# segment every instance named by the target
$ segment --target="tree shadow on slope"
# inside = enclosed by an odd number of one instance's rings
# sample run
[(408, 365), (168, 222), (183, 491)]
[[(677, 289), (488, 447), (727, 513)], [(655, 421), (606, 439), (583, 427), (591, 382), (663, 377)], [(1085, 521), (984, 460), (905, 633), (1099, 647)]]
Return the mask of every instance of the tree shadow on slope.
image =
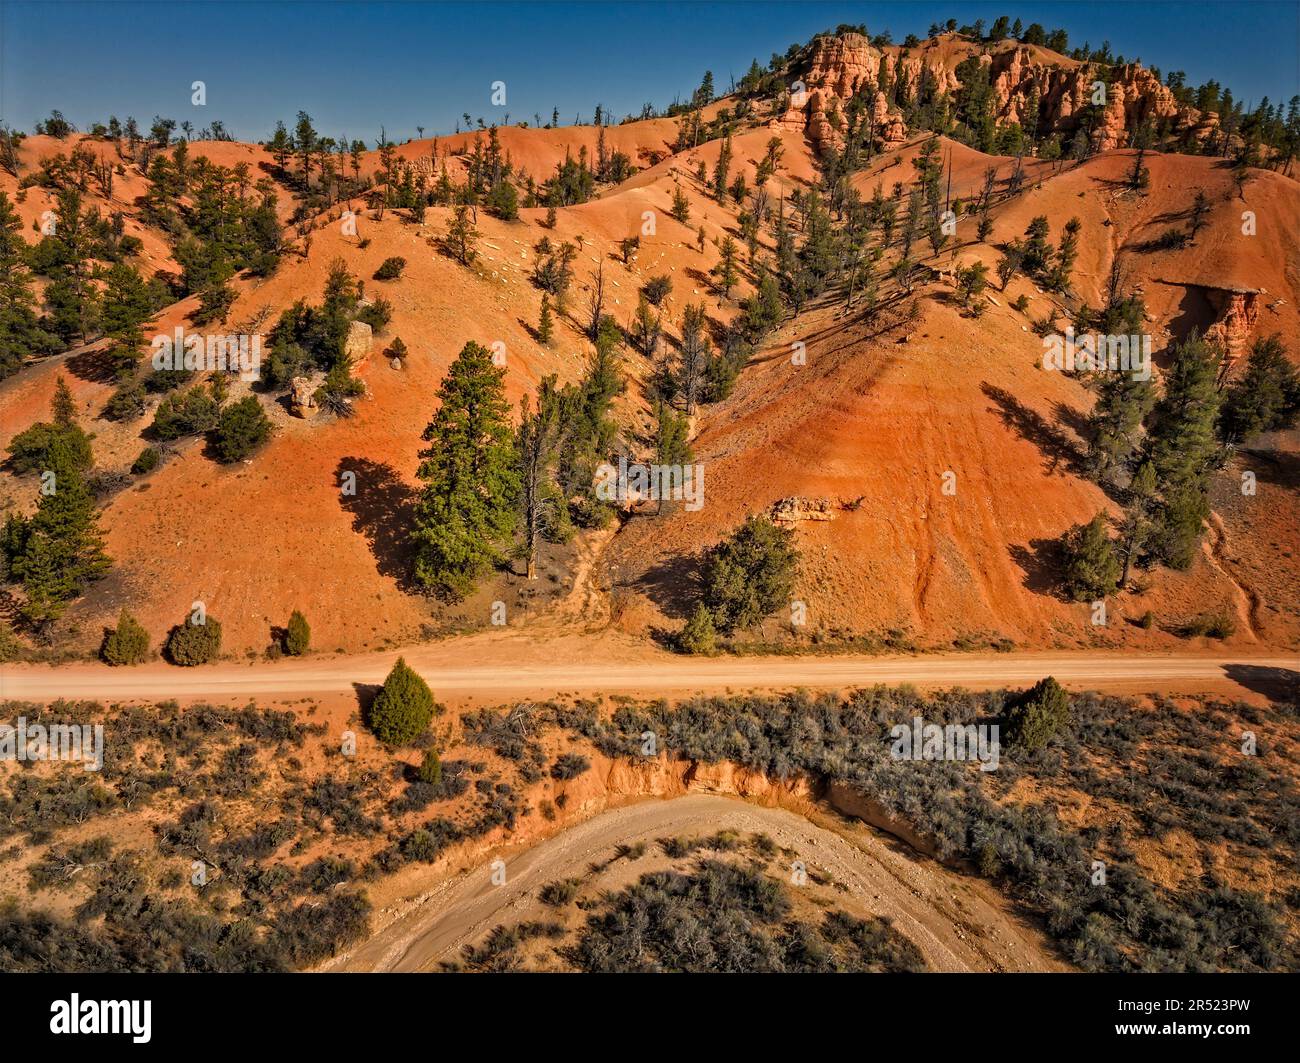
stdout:
[(1062, 589), (1061, 576), (1064, 566), (1064, 552), (1060, 541), (1053, 539), (1033, 539), (1026, 545), (1012, 544), (1007, 548), (1012, 559), (1021, 569), (1024, 574), (1022, 585), (1032, 593), (1047, 596), (1063, 602), (1071, 601)]
[[(412, 579), (414, 552), (409, 536), (414, 524), (414, 512), (418, 492), (405, 483), (391, 465), (357, 457), (342, 458), (336, 469), (336, 481), (339, 485), (341, 506), (352, 516), (352, 528), (364, 537), (369, 545), (380, 574), (394, 579), (403, 591), (413, 593), (417, 590)], [(356, 493), (349, 493), (350, 486)]]
[(633, 584), (637, 590), (644, 594), (668, 617), (684, 621), (689, 617), (702, 593), (700, 558), (692, 554), (671, 555), (645, 571)]
[(1083, 453), (1062, 428), (1025, 404), (1005, 389), (983, 382), (980, 389), (995, 403), (1001, 420), (1023, 438), (1035, 444), (1045, 456), (1045, 472), (1053, 475), (1062, 465), (1069, 472), (1077, 476), (1085, 476), (1087, 469)]
[(1253, 446), (1241, 448), (1238, 453), (1245, 467), (1253, 471), (1260, 482), (1274, 484), (1281, 487), (1300, 490), (1300, 455), (1294, 452)]
[(114, 383), (117, 379), (117, 367), (114, 360), (106, 349), (99, 347), (80, 350), (64, 359), (63, 367), (73, 376), (88, 383), (107, 384)]

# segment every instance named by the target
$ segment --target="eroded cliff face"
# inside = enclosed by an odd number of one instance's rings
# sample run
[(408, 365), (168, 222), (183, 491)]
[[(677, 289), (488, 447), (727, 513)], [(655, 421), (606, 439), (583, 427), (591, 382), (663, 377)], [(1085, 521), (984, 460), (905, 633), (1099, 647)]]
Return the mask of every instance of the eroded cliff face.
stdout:
[[(792, 92), (788, 109), (775, 120), (782, 127), (805, 132), (819, 148), (839, 140), (836, 115), (854, 95), (862, 95), (872, 107), (872, 128), (877, 145), (886, 149), (905, 140), (909, 132), (903, 119), (878, 91), (882, 66), (891, 85), (903, 80), (914, 97), (924, 80), (934, 85), (937, 92), (952, 96), (962, 87), (956, 69), (965, 59), (976, 57), (989, 68), (996, 119), (1001, 126), (1015, 123), (1042, 136), (1058, 133), (1063, 139), (1074, 134), (1091, 103), (1101, 75), (1097, 66), (1078, 62), (1034, 46), (1005, 41), (982, 52), (980, 46), (950, 35), (909, 50), (894, 46), (880, 50), (859, 33), (817, 38), (796, 77), (805, 90)], [(1164, 126), (1177, 135), (1189, 132), (1201, 141), (1217, 132), (1219, 118), (1179, 104), (1171, 91), (1148, 70), (1133, 62), (1112, 69), (1100, 119), (1091, 130), (1091, 148), (1097, 152), (1126, 145), (1144, 120)]]
[(1216, 319), (1206, 331), (1206, 337), (1217, 341), (1222, 345), (1229, 367), (1242, 356), (1254, 332), (1258, 319), (1261, 292), (1247, 289), (1208, 288), (1207, 296), (1216, 313)]

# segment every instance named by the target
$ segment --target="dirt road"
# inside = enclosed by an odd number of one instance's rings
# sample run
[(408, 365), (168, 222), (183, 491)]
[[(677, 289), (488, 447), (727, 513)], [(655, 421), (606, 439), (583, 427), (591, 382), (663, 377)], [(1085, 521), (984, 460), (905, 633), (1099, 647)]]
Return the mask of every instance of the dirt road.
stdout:
[[(1226, 655), (1142, 655), (1047, 652), (891, 656), (789, 656), (693, 658), (602, 639), (562, 638), (545, 641), (508, 637), (472, 636), (402, 649), (401, 653), (443, 700), (554, 696), (558, 693), (672, 695), (747, 689), (840, 689), (877, 684), (911, 683), (928, 687), (1023, 685), (1049, 675), (1072, 687), (1132, 691), (1230, 689), (1242, 675), (1276, 679), (1300, 673), (1300, 657)], [(94, 664), (0, 666), (0, 699), (46, 700), (57, 697), (111, 699), (148, 698), (241, 698), (260, 696), (342, 693), (382, 681), (399, 653), (395, 651), (351, 656), (318, 654), (301, 659), (181, 668), (158, 662), (127, 669)]]
[[(665, 801), (652, 800), (605, 812), (505, 860), (505, 883), (493, 885), (490, 862), (444, 881), (425, 898), (356, 949), (325, 964), (324, 971), (432, 971), (444, 960), (458, 958), (461, 945), (479, 942), (495, 925), (540, 917), (547, 912), (537, 899), (538, 890), (549, 881), (585, 873), (592, 862), (609, 858), (616, 844), (653, 843), (659, 837), (711, 833), (725, 829), (766, 833), (780, 845), (791, 848), (811, 867), (821, 868), (875, 914), (889, 915), (898, 929), (918, 946), (932, 971), (1060, 970), (1063, 966), (1047, 954), (1037, 934), (1020, 924), (991, 889), (977, 880), (953, 874), (936, 863), (912, 858), (865, 828), (848, 828), (843, 836), (787, 810), (753, 805), (731, 797), (697, 794)], [(628, 877), (650, 868), (626, 867)]]

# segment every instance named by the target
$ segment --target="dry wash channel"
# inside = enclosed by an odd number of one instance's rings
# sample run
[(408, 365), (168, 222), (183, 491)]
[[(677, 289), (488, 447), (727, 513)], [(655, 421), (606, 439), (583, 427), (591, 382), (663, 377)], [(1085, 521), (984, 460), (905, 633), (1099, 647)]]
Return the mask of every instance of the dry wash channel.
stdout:
[[(478, 945), (493, 929), (554, 916), (538, 895), (547, 884), (575, 877), (601, 890), (620, 890), (648, 871), (682, 865), (664, 854), (659, 839), (705, 836), (721, 831), (768, 835), (779, 848), (792, 851), (808, 870), (808, 884), (796, 888), (820, 891), (833, 906), (862, 917), (883, 916), (919, 950), (929, 971), (1057, 971), (1063, 966), (1048, 955), (1038, 934), (1018, 920), (987, 885), (915, 856), (862, 824), (812, 822), (793, 812), (711, 794), (693, 794), (668, 800), (651, 800), (608, 811), (505, 859), (504, 884), (495, 886), (489, 862), (445, 880), (367, 942), (324, 966), (327, 971), (435, 971), (460, 958), (465, 945)], [(612, 860), (621, 847), (634, 849), (645, 842), (644, 857)]]

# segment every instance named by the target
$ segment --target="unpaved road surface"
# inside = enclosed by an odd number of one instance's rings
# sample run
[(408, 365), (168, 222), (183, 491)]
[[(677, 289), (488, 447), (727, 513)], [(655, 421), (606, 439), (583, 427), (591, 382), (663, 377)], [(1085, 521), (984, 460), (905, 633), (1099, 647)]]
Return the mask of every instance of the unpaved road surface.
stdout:
[(1300, 674), (1300, 657), (1223, 655), (1144, 655), (1044, 652), (897, 656), (786, 656), (697, 658), (578, 639), (546, 641), (472, 636), (393, 651), (350, 656), (318, 654), (301, 659), (181, 668), (157, 662), (127, 669), (83, 662), (59, 666), (11, 665), (0, 667), (0, 699), (48, 700), (56, 697), (112, 699), (244, 698), (259, 695), (326, 694), (352, 691), (359, 686), (381, 683), (399, 654), (428, 680), (439, 698), (550, 697), (559, 693), (672, 695), (739, 690), (808, 688), (833, 689), (906, 682), (929, 687), (1025, 685), (1050, 674), (1071, 687), (1135, 691), (1207, 688), (1232, 690), (1232, 666), (1258, 673)]
[(360, 946), (322, 966), (323, 971), (435, 972), (442, 961), (458, 958), (462, 945), (479, 943), (494, 926), (542, 916), (548, 912), (536, 898), (541, 887), (557, 879), (585, 874), (589, 863), (609, 858), (615, 846), (670, 836), (708, 834), (724, 829), (767, 833), (779, 845), (793, 849), (811, 867), (822, 868), (873, 913), (892, 917), (895, 927), (917, 945), (932, 971), (1037, 971), (1065, 969), (1046, 952), (1040, 935), (1019, 922), (989, 886), (909, 854), (855, 823), (843, 836), (788, 810), (759, 806), (719, 795), (696, 794), (668, 800), (652, 800), (605, 812), (505, 860), (505, 884), (493, 885), (490, 862), (444, 881), (420, 902)]

